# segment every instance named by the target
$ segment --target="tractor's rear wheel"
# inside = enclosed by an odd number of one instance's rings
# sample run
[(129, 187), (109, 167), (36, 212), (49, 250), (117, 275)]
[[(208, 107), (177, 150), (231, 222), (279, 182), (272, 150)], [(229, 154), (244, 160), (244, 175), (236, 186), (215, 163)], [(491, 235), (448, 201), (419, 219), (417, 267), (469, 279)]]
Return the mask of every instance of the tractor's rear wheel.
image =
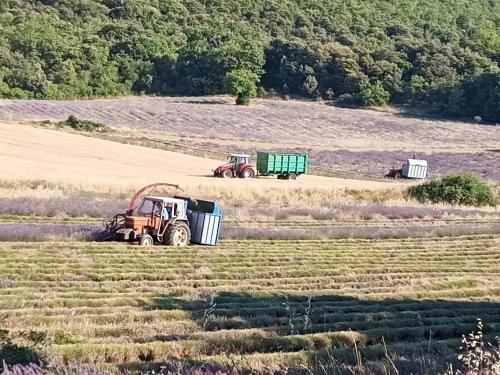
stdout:
[(242, 171), (241, 176), (243, 178), (254, 178), (255, 176), (255, 171), (251, 168), (246, 168)]
[(396, 174), (395, 172), (394, 179), (398, 179), (397, 180), (402, 178), (402, 174), (401, 172), (397, 172)]
[(187, 246), (190, 244), (191, 233), (188, 225), (184, 222), (178, 222), (171, 225), (167, 230), (164, 237), (164, 244), (166, 245), (182, 247)]
[(225, 170), (221, 173), (221, 177), (226, 178), (232, 178), (233, 176), (232, 172), (230, 171), (232, 170), (227, 169)]
[(153, 238), (152, 236), (147, 234), (143, 234), (141, 237), (140, 242), (139, 240), (139, 245), (144, 246), (152, 246), (154, 243)]

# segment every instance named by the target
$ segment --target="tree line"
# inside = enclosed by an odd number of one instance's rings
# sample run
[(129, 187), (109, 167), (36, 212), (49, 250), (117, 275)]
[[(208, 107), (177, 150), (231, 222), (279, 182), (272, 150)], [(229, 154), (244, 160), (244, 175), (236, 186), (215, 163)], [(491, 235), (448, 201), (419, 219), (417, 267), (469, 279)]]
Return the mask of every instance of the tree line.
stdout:
[(251, 96), (287, 95), (294, 97), (321, 98), (348, 105), (375, 105), (411, 103), (422, 104), (438, 112), (454, 116), (479, 116), (492, 121), (500, 121), (500, 1), (492, 0), (287, 0), (0, 0), (0, 98), (46, 98), (53, 99), (86, 98), (129, 94), (196, 95), (231, 93), (237, 95), (240, 104), (246, 104)]

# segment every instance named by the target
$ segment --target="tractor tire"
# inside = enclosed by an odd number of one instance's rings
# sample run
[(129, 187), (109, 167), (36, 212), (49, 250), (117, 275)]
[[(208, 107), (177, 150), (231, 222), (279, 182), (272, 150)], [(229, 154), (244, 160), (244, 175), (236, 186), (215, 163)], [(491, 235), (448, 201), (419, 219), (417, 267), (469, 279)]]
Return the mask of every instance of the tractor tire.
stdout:
[(398, 180), (402, 178), (402, 174), (401, 172), (397, 172), (394, 176), (394, 179)]
[(164, 236), (164, 244), (170, 246), (184, 247), (189, 245), (191, 236), (190, 230), (188, 224), (184, 222), (178, 222), (171, 225), (167, 230)]
[(291, 180), (295, 180), (297, 179), (297, 175), (293, 173), (291, 173), (287, 175), (286, 178), (286, 179)]
[(251, 168), (245, 168), (241, 173), (241, 178), (254, 178), (255, 176), (255, 171)]
[(221, 173), (221, 177), (224, 178), (232, 178), (233, 176), (232, 172), (230, 171), (232, 170), (227, 169), (225, 170)]
[(143, 234), (140, 239), (139, 244), (141, 246), (152, 246), (154, 243), (153, 237), (152, 236), (147, 234)]

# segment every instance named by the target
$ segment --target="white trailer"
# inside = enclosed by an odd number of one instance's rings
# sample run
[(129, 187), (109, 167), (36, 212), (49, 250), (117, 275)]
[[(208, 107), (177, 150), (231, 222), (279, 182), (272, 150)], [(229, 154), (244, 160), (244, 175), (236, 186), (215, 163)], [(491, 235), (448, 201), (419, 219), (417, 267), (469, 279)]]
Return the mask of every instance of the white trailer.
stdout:
[(408, 159), (403, 163), (401, 171), (401, 175), (403, 178), (416, 179), (423, 179), (427, 178), (428, 164), (426, 160), (412, 159)]

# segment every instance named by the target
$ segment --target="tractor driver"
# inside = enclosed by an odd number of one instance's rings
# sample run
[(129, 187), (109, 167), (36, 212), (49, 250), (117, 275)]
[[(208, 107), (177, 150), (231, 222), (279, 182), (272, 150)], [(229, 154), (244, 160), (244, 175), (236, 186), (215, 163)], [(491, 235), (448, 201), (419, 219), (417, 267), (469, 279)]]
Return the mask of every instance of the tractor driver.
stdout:
[(161, 204), (158, 202), (154, 202), (153, 205), (153, 215), (156, 216), (160, 216), (161, 208)]
[(162, 215), (165, 220), (169, 220), (170, 216), (170, 207), (163, 207), (162, 211)]

